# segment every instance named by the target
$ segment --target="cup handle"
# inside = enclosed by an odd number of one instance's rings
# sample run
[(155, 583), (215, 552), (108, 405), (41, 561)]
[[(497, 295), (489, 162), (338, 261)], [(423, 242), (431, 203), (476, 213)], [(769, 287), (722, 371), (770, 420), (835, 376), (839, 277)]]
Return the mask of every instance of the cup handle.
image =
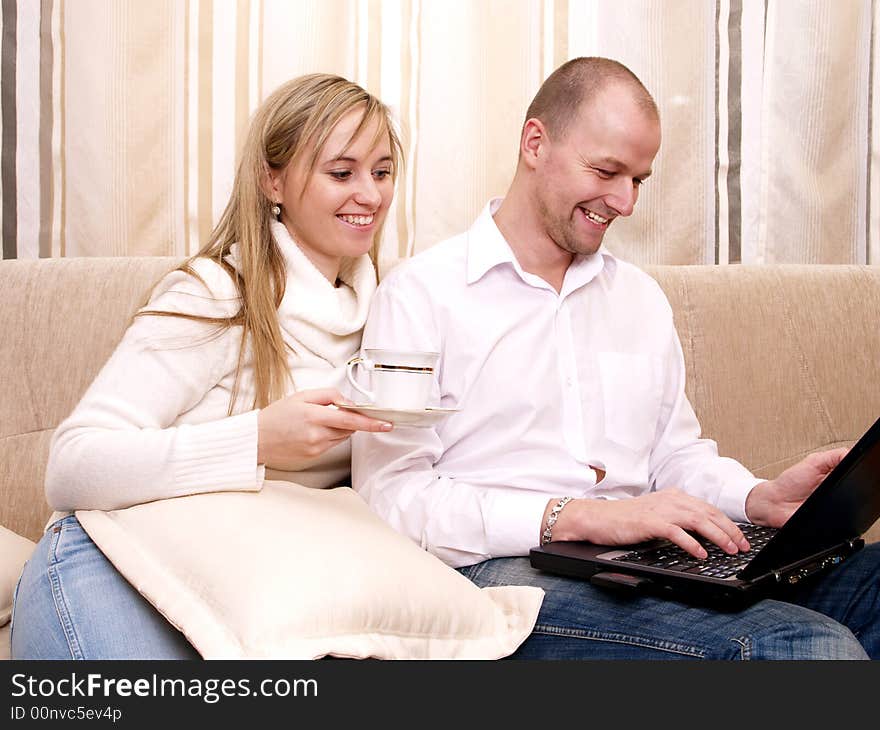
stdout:
[(371, 402), (375, 401), (374, 394), (370, 391), (365, 389), (357, 383), (353, 376), (353, 368), (359, 363), (365, 361), (359, 356), (353, 356), (347, 363), (347, 378), (349, 382), (355, 389), (368, 397)]

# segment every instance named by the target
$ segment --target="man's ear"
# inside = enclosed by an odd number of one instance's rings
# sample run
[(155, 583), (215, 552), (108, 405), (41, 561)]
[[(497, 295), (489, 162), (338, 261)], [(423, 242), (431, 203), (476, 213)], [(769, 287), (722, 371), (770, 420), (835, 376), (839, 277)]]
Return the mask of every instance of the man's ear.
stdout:
[(534, 169), (537, 165), (541, 156), (546, 154), (548, 140), (546, 129), (541, 121), (535, 118), (531, 118), (526, 121), (523, 127), (520, 144), (520, 155), (522, 160), (529, 168)]

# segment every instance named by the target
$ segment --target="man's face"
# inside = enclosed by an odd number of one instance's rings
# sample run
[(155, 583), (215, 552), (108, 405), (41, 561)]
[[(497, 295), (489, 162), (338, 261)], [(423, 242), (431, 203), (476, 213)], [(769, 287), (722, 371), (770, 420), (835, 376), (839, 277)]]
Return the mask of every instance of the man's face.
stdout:
[(652, 164), (660, 145), (660, 124), (654, 116), (638, 106), (625, 86), (612, 83), (587, 105), (583, 105), (570, 124), (566, 134), (558, 139), (544, 138), (536, 166), (535, 197), (542, 228), (558, 247), (572, 254), (590, 255), (598, 250), (608, 227), (617, 216), (630, 216), (638, 197), (639, 187), (650, 174)]

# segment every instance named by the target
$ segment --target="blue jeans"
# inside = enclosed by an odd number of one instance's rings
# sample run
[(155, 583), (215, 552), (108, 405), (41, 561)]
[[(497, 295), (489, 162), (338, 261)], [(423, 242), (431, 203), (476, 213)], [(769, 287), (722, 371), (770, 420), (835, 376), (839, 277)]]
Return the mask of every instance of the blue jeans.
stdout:
[(818, 581), (785, 594), (785, 600), (763, 600), (739, 612), (726, 613), (652, 597), (626, 597), (596, 587), (584, 580), (551, 575), (532, 568), (527, 558), (494, 559), (458, 570), (478, 586), (531, 585), (544, 589), (545, 597), (533, 632), (510, 659), (701, 659), (724, 660), (792, 659), (855, 659), (880, 658), (880, 542), (867, 546)]
[(124, 579), (83, 530), (75, 516), (69, 516), (53, 524), (43, 536), (25, 567), (16, 590), (11, 631), (11, 650), (13, 659), (199, 659), (199, 654), (171, 624)]

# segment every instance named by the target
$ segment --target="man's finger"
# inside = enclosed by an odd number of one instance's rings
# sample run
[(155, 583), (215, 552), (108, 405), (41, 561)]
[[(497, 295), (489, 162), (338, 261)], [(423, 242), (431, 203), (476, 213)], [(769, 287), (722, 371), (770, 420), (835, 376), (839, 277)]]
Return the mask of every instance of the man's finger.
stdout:
[(691, 535), (682, 528), (671, 523), (665, 533), (661, 536), (671, 541), (693, 556), (699, 559), (705, 559), (708, 554), (701, 544)]

